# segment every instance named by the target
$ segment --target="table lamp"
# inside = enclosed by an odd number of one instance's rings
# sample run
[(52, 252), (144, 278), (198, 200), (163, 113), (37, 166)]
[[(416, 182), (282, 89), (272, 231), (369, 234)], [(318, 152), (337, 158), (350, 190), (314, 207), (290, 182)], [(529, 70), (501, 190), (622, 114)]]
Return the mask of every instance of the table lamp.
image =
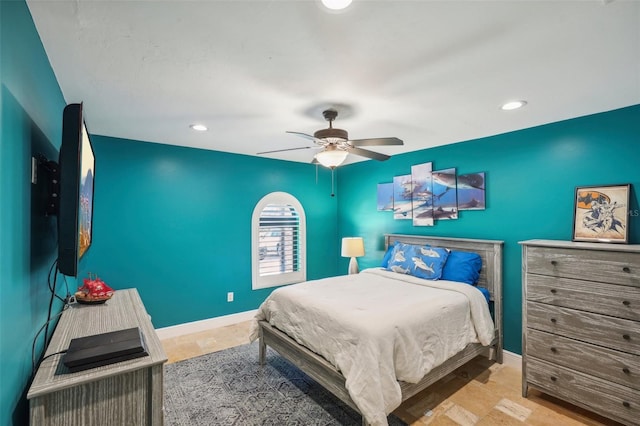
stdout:
[(342, 244), (341, 255), (344, 257), (350, 257), (349, 270), (348, 269), (349, 274), (357, 274), (359, 271), (357, 262), (356, 257), (364, 256), (365, 252), (364, 247), (363, 238), (359, 237), (346, 237), (342, 239)]

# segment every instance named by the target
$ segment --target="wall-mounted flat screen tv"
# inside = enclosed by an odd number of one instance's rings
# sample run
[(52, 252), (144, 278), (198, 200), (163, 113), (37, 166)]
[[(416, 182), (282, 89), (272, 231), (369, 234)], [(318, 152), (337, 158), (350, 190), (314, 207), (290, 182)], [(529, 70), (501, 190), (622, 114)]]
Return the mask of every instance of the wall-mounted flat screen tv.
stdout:
[(83, 112), (83, 103), (66, 105), (63, 115), (62, 141), (59, 156), (59, 169), (60, 173), (59, 192), (58, 231), (58, 269), (62, 274), (77, 277), (79, 261), (89, 248), (92, 240), (95, 158), (91, 140), (84, 121)]

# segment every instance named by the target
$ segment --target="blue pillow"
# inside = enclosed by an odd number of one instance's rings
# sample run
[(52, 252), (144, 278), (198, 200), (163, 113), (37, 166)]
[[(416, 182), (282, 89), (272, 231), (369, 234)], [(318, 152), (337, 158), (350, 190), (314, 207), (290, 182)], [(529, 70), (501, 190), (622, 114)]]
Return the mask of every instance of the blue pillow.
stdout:
[(384, 256), (381, 263), (381, 267), (386, 268), (387, 268), (388, 265), (392, 255), (393, 250), (397, 242), (398, 241), (393, 241), (395, 242), (390, 243)]
[(443, 248), (435, 248), (408, 244), (397, 242), (392, 252), (386, 269), (394, 272), (412, 275), (420, 278), (432, 280), (440, 279), (449, 251)]
[(410, 262), (411, 257), (411, 253), (413, 250), (413, 246), (405, 243), (395, 242), (392, 248), (389, 253), (389, 258), (386, 267), (387, 270), (399, 273), (409, 274), (411, 265)]
[(414, 256), (411, 258), (413, 266), (411, 274), (417, 277), (432, 280), (436, 280), (440, 279), (449, 254), (449, 250), (444, 248), (423, 246), (415, 246), (414, 252)]
[(444, 266), (441, 279), (445, 280), (463, 282), (472, 285), (476, 285), (479, 279), (481, 267), (482, 267), (482, 259), (477, 253), (456, 251), (451, 251)]
[(480, 290), (484, 296), (488, 304), (489, 302), (490, 304), (490, 293), (488, 289), (484, 287), (476, 286), (476, 288)]

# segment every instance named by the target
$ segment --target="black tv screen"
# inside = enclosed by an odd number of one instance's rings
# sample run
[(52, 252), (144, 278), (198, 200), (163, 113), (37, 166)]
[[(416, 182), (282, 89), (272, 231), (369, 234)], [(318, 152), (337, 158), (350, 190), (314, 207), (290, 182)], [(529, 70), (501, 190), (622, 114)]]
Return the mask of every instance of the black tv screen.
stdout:
[(78, 270), (78, 262), (90, 247), (92, 240), (93, 208), (95, 157), (89, 134), (86, 128), (83, 115), (83, 104), (68, 104), (64, 109), (63, 116), (62, 141), (59, 154), (59, 170), (60, 174), (59, 191), (58, 232), (58, 270), (63, 274), (69, 276), (77, 276)]

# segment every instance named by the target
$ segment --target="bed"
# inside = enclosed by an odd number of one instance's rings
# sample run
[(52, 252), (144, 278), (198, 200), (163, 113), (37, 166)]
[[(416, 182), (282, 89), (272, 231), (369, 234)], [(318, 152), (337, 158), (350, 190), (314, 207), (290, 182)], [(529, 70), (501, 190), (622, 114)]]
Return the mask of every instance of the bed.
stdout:
[[(483, 263), (477, 285), (487, 289), (485, 297), (473, 286), (441, 280), (432, 281), (376, 268), (366, 269), (356, 276), (350, 275), (317, 280), (277, 289), (263, 302), (252, 325), (251, 339), (259, 338), (259, 361), (265, 363), (266, 346), (271, 347), (356, 411), (362, 414), (363, 424), (386, 425), (386, 415), (403, 402), (477, 356), (482, 355), (502, 364), (502, 241), (391, 234), (384, 234), (385, 250), (395, 242), (418, 246), (448, 249), (452, 251), (477, 253)], [(420, 308), (426, 299), (439, 312), (446, 312), (446, 316)], [(344, 296), (331, 299), (331, 289), (337, 286)], [(451, 333), (459, 337), (450, 342), (440, 335), (440, 328), (448, 337)], [(468, 320), (459, 326), (456, 318), (463, 316)], [(370, 316), (371, 312), (382, 312), (379, 318)]]

